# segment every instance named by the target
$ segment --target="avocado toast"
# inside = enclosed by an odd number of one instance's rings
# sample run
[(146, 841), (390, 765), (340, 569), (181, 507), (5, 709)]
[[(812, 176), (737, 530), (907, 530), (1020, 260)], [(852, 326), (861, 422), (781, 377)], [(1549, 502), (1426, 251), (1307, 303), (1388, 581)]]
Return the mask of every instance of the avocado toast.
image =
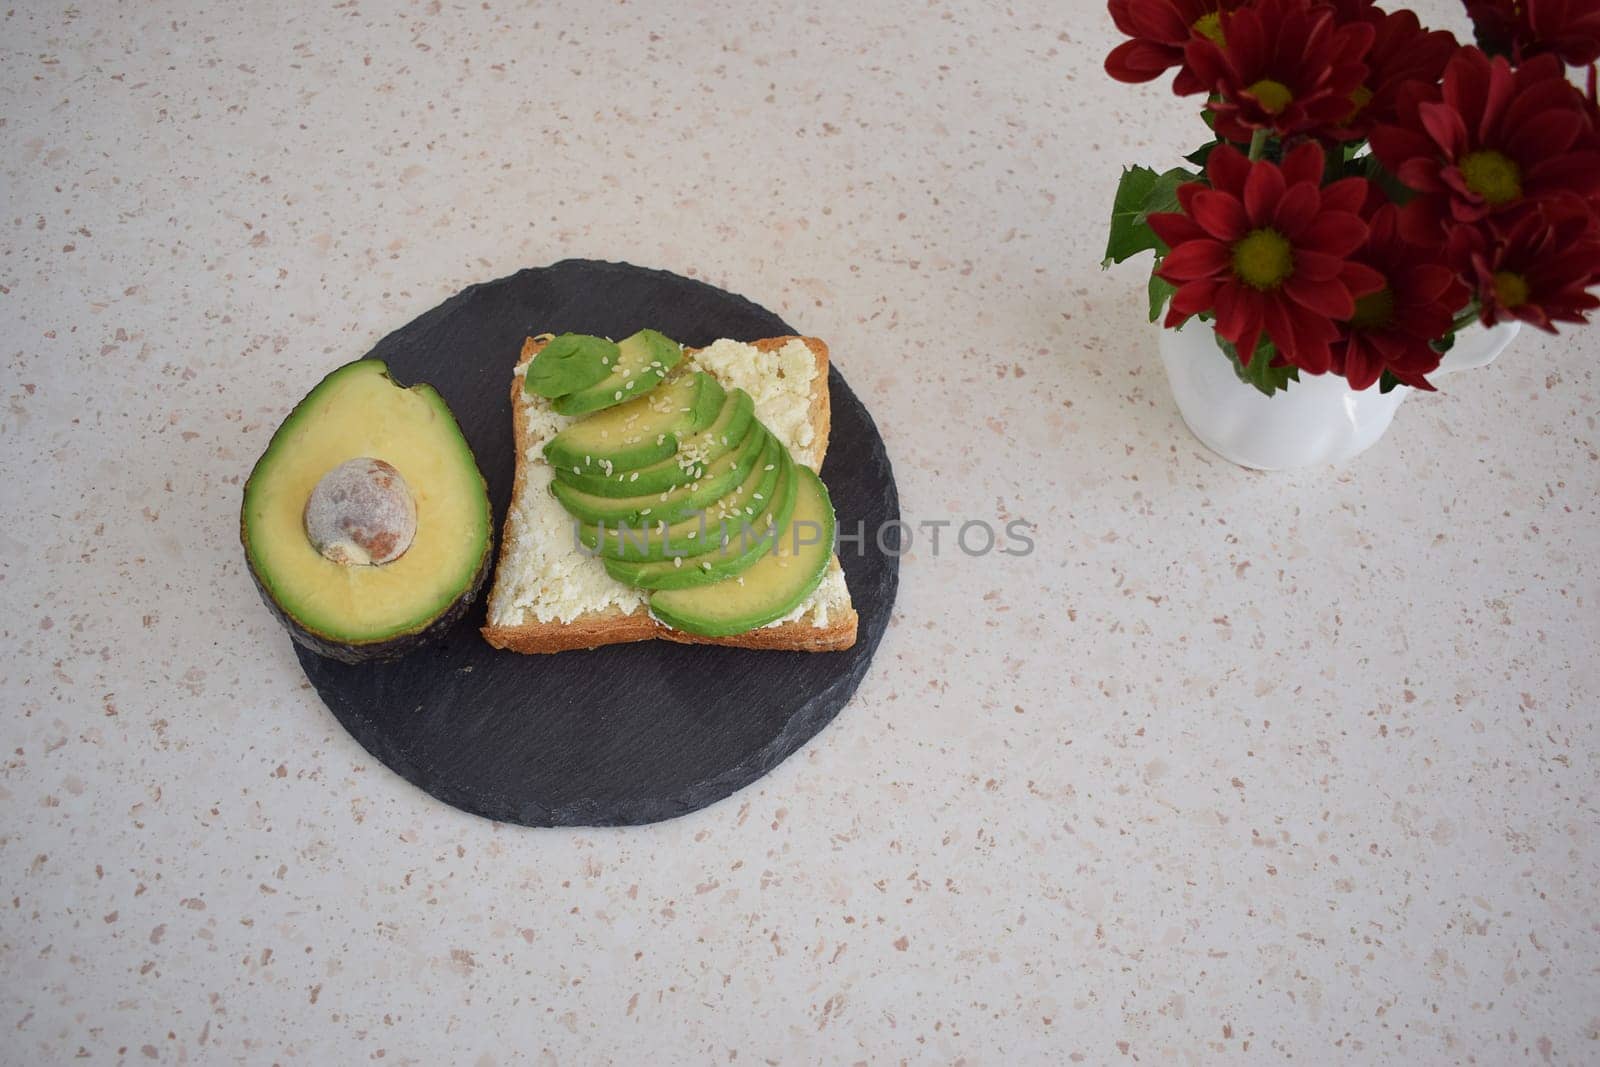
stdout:
[[(606, 436), (593, 429), (562, 433), (584, 422), (558, 413), (563, 398), (549, 399), (523, 387), (530, 363), (548, 345), (561, 340), (547, 335), (527, 339), (513, 376), (512, 403), (518, 465), (484, 635), (493, 646), (524, 653), (553, 652), (652, 639), (763, 649), (829, 651), (851, 647), (858, 622), (832, 544), (833, 512), (816, 472), (823, 460), (829, 428), (826, 344), (811, 338), (781, 337), (752, 342), (719, 341), (703, 350), (689, 349), (652, 397), (676, 389), (683, 418), (669, 427), (647, 411), (633, 422), (652, 426), (652, 434), (630, 436), (625, 470), (613, 471), (605, 459), (569, 445)], [(695, 554), (688, 514), (716, 488), (741, 522), (765, 526), (777, 551), (764, 551), (760, 538), (712, 553)], [(653, 540), (649, 552), (630, 553), (616, 521), (655, 521), (650, 493), (670, 508), (672, 539)], [(653, 458), (652, 446), (670, 432), (690, 455), (704, 458), (688, 475), (675, 475), (672, 458)], [(807, 546), (770, 536), (792, 517), (821, 539)], [(695, 376), (709, 377), (723, 402), (719, 411), (691, 414), (704, 400)], [(586, 418), (624, 418), (624, 408), (610, 407)], [(548, 452), (563, 461), (559, 479)]]

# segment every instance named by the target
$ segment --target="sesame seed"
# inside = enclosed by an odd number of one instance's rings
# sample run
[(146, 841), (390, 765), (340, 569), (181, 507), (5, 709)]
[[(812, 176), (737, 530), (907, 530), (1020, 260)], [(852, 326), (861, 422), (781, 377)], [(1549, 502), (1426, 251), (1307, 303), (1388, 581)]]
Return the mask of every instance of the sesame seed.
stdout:
[(631, 473), (628, 480), (631, 482), (638, 480), (639, 474), (637, 471)]
[(771, 471), (775, 469), (775, 464), (769, 464), (764, 467), (764, 471)]
[(634, 382), (632, 381), (628, 381), (625, 386), (625, 388), (630, 390), (633, 388)]
[(619, 390), (614, 393), (614, 400), (620, 400), (624, 394)]
[(709, 561), (703, 561), (701, 565), (703, 569), (709, 571), (712, 565)]
[(683, 562), (682, 557), (673, 557), (673, 563), (675, 568), (681, 568)]

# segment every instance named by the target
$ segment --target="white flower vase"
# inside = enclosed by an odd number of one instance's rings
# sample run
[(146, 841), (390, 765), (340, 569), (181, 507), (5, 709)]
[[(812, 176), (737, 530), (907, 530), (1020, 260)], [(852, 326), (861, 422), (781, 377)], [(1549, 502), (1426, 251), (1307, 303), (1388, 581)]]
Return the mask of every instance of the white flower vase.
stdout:
[[(1161, 330), (1160, 351), (1170, 386), (1182, 417), (1195, 436), (1213, 452), (1241, 466), (1264, 470), (1279, 470), (1347, 461), (1373, 445), (1388, 428), (1399, 406), (1415, 390), (1402, 386), (1382, 394), (1376, 385), (1360, 392), (1351, 390), (1345, 379), (1333, 374), (1305, 375), (1270, 397), (1238, 378), (1228, 357), (1218, 348), (1211, 324), (1192, 317), (1180, 330)], [(1487, 328), (1474, 324), (1458, 332), (1456, 342), (1429, 380), (1457, 371), (1489, 365), (1518, 333), (1520, 323), (1503, 323)]]

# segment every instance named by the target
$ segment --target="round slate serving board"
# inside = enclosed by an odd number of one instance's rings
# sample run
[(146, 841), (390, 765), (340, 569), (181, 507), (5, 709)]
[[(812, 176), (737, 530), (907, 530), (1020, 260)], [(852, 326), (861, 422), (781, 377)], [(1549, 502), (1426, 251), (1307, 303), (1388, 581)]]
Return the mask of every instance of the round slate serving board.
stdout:
[[(488, 818), (531, 826), (637, 825), (675, 817), (714, 803), (756, 780), (819, 732), (842, 709), (861, 681), (887, 625), (897, 586), (898, 558), (881, 550), (872, 532), (900, 517), (891, 465), (872, 419), (835, 368), (830, 374), (832, 428), (823, 474), (844, 532), (864, 522), (864, 546), (845, 545), (840, 557), (860, 620), (857, 644), (849, 651), (821, 654), (742, 650), (654, 641), (545, 656), (524, 656), (492, 649), (479, 637), (489, 588), (442, 643), (389, 663), (348, 666), (295, 647), (307, 676), (339, 721), (369, 752), (407, 780), (448, 804)], [(510, 373), (526, 335), (568, 331), (622, 337), (649, 326), (696, 348), (722, 337), (749, 340), (797, 333), (775, 315), (738, 296), (670, 273), (623, 264), (570, 260), (470, 288), (382, 340), (369, 355), (385, 361), (397, 381), (434, 384), (455, 413), (488, 483), (497, 532), (507, 509), (514, 469), (509, 391)]]

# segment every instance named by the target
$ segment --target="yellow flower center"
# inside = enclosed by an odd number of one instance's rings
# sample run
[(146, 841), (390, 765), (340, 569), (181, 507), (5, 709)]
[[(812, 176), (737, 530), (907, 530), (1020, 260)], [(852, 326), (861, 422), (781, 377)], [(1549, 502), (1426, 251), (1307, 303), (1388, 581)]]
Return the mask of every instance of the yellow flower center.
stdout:
[(1525, 278), (1513, 272), (1499, 272), (1494, 275), (1493, 280), (1496, 299), (1500, 305), (1508, 309), (1514, 309), (1526, 303), (1530, 294), (1530, 288)]
[(1370, 329), (1385, 326), (1392, 320), (1395, 303), (1394, 294), (1386, 287), (1375, 292), (1359, 298), (1355, 302), (1355, 310), (1350, 322), (1351, 326), (1360, 329)]
[(1241, 280), (1254, 288), (1264, 291), (1275, 289), (1293, 272), (1293, 251), (1289, 241), (1276, 231), (1269, 229), (1260, 229), (1252, 232), (1235, 244), (1232, 251), (1234, 273)]
[(1292, 91), (1281, 82), (1270, 79), (1262, 79), (1247, 87), (1246, 91), (1253, 95), (1266, 112), (1273, 115), (1281, 113), (1294, 99)]
[(1357, 88), (1351, 95), (1351, 108), (1345, 118), (1346, 123), (1352, 120), (1358, 115), (1370, 104), (1374, 94), (1371, 89), (1364, 85)]
[(1220, 12), (1210, 12), (1203, 15), (1192, 24), (1193, 32), (1211, 41), (1219, 46), (1225, 46), (1225, 39), (1221, 24)]
[(1468, 188), (1492, 205), (1498, 206), (1520, 199), (1523, 194), (1520, 168), (1516, 162), (1496, 150), (1483, 150), (1466, 155), (1460, 162), (1460, 169)]

